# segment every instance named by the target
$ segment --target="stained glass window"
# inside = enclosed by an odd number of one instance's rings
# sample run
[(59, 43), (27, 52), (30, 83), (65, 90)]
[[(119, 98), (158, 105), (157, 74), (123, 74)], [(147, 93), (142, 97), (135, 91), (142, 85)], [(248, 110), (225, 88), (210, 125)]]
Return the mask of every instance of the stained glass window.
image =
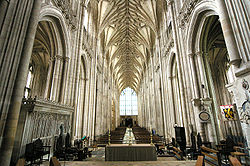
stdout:
[(120, 114), (121, 116), (132, 115), (138, 115), (137, 99), (137, 95), (135, 91), (132, 89), (128, 87), (129, 88), (124, 89), (121, 93), (120, 100)]

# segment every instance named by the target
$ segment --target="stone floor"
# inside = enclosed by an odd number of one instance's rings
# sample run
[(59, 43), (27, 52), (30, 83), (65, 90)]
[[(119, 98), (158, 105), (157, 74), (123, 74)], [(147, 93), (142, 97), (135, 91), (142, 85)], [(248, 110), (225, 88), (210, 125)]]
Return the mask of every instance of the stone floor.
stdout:
[(195, 161), (163, 161), (160, 160), (156, 161), (149, 161), (127, 162), (123, 161), (115, 162), (95, 161), (72, 161), (60, 162), (61, 164), (61, 166), (97, 166), (195, 166)]
[[(124, 161), (112, 161), (114, 162), (109, 161), (105, 161), (105, 148), (98, 148), (98, 149), (92, 152), (92, 157), (90, 158), (88, 158), (84, 161), (60, 161), (61, 165), (62, 166), (195, 166), (195, 162), (197, 161), (189, 161), (191, 160), (185, 161), (178, 161), (173, 157), (159, 157), (158, 156), (157, 161), (136, 161), (132, 162)], [(44, 162), (41, 166), (48, 166), (49, 164), (48, 162)]]

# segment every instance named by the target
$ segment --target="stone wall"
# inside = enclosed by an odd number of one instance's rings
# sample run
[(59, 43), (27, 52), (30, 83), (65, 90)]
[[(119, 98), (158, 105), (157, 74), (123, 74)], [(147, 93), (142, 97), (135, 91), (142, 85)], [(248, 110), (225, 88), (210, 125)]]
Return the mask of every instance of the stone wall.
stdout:
[(42, 140), (44, 145), (51, 146), (51, 155), (53, 155), (54, 144), (55, 142), (55, 137), (60, 134), (60, 126), (63, 126), (64, 133), (71, 133), (72, 127), (71, 125), (72, 123), (73, 107), (65, 106), (54, 102), (43, 100), (24, 99), (18, 124), (17, 133), (15, 139), (14, 151), (12, 157), (12, 161), (15, 163), (20, 157), (24, 157), (25, 152), (26, 144), (30, 143), (39, 138)]

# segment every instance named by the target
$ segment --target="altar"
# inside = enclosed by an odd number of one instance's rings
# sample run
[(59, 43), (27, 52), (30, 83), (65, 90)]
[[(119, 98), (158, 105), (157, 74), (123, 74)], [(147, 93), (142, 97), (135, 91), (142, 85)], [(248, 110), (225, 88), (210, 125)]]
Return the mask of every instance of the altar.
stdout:
[(150, 144), (131, 144), (133, 145), (125, 144), (109, 144), (111, 145), (107, 145), (105, 149), (105, 161), (155, 161), (157, 160), (156, 149), (155, 151), (155, 146)]

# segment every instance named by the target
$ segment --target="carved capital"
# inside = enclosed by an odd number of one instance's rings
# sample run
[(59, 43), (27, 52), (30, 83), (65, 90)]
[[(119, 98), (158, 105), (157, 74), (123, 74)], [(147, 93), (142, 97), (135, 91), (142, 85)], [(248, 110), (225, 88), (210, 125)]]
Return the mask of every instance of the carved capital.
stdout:
[(168, 0), (167, 3), (167, 5), (172, 5), (174, 1), (175, 0)]
[(197, 56), (202, 56), (203, 54), (204, 53), (199, 51), (194, 54)]
[(55, 60), (63, 60), (64, 59), (63, 56), (59, 55), (55, 55)]
[(69, 62), (69, 57), (64, 57), (65, 62)]
[(194, 58), (195, 54), (193, 53), (189, 53), (188, 55), (190, 58)]
[(55, 59), (54, 55), (53, 57), (52, 55), (49, 60), (51, 62), (53, 62)]

